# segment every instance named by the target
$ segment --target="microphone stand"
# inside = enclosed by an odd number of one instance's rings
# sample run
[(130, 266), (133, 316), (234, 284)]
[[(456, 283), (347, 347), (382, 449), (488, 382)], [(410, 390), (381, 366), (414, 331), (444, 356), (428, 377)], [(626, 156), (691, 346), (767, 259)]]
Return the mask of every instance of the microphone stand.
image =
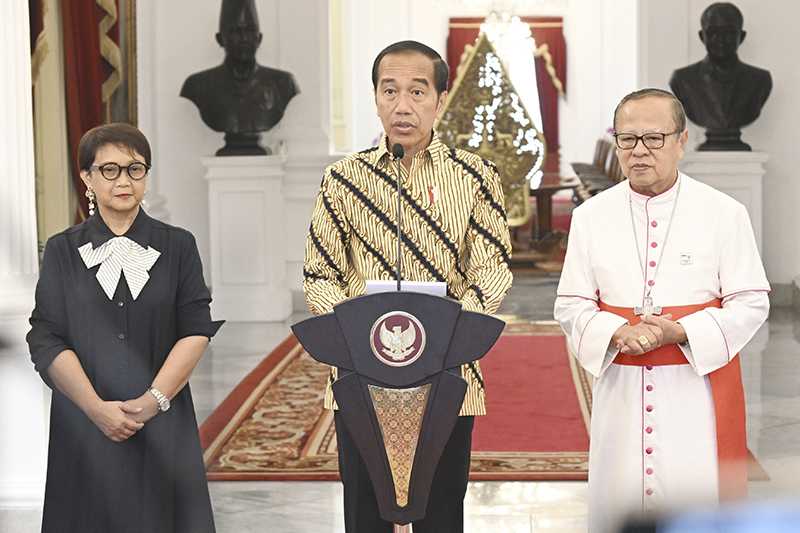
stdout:
[[(392, 146), (392, 154), (395, 160), (396, 183), (397, 199), (397, 253), (396, 270), (397, 292), (401, 291), (402, 267), (402, 207), (401, 168), (401, 161), (404, 156), (404, 148), (398, 142)], [(393, 533), (412, 533), (412, 528), (411, 524), (403, 525), (393, 524)]]
[(395, 160), (396, 181), (397, 201), (397, 221), (396, 225), (397, 235), (397, 251), (396, 272), (397, 292), (401, 291), (402, 267), (402, 235), (401, 231), (402, 225), (402, 208), (401, 169), (401, 161), (404, 156), (404, 148), (398, 142), (392, 146), (392, 154)]

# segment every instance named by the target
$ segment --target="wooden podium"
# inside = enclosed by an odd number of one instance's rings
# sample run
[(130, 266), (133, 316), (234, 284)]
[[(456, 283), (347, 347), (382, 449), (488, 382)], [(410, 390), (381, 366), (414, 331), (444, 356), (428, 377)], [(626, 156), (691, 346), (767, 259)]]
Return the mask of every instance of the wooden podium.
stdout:
[(339, 368), (339, 378), (332, 386), (341, 417), (366, 465), (383, 519), (401, 527), (424, 518), (433, 477), (441, 455), (455, 425), (467, 387), (459, 368), (480, 358), (495, 344), (505, 326), (504, 322), (488, 315), (462, 310), (460, 303), (450, 299), (414, 292), (386, 292), (354, 298), (337, 305), (332, 313), (311, 318), (295, 324), (291, 329), (309, 354), (318, 361)]

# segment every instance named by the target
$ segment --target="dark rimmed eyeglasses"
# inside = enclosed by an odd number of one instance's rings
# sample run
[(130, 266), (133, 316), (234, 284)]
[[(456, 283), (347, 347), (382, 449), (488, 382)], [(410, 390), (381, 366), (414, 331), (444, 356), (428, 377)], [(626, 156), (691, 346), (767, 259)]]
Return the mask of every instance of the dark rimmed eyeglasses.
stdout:
[(109, 181), (115, 180), (120, 176), (123, 169), (124, 169), (130, 178), (137, 181), (143, 179), (148, 173), (151, 167), (145, 163), (136, 161), (126, 166), (122, 166), (116, 163), (111, 162), (100, 165), (92, 165), (89, 170), (99, 170), (102, 177)]
[(646, 148), (653, 149), (659, 149), (664, 146), (666, 137), (672, 135), (680, 133), (680, 131), (675, 131), (667, 133), (652, 132), (641, 135), (636, 135), (632, 133), (615, 133), (614, 136), (617, 147), (623, 150), (630, 150), (634, 149), (640, 140)]

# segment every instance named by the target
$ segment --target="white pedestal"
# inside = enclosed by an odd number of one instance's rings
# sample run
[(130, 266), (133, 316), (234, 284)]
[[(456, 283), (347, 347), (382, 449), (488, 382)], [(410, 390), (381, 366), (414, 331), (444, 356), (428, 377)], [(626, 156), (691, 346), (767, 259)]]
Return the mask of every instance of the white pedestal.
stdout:
[[(305, 255), (305, 245), (313, 209), (325, 168), (341, 158), (341, 155), (305, 155), (294, 157), (290, 156), (286, 163), (286, 176), (284, 190), (284, 196), (286, 204), (287, 244), (287, 283), (290, 290), (302, 295), (303, 270)], [(304, 302), (297, 310), (305, 310), (306, 306)]]
[(286, 282), (286, 220), (283, 195), (284, 161), (281, 156), (228, 156), (202, 158), (209, 186), (209, 215), (211, 262), (210, 266), (213, 295), (212, 311), (215, 318), (236, 321), (284, 321), (292, 314), (291, 295)]
[(681, 170), (688, 175), (727, 194), (743, 204), (747, 209), (750, 216), (759, 250), (762, 251), (763, 217), (763, 208), (762, 193), (765, 170), (764, 165), (770, 156), (766, 153), (760, 152), (688, 152), (681, 163)]

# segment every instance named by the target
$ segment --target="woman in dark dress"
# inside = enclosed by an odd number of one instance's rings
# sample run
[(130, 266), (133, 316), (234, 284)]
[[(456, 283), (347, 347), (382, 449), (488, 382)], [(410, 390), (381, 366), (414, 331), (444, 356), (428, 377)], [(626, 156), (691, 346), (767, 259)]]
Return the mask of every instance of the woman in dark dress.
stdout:
[(97, 211), (84, 222), (50, 238), (46, 244), (28, 340), (33, 363), (44, 381), (53, 389), (46, 490), (42, 531), (64, 533), (207, 533), (215, 530), (188, 378), (222, 322), (210, 321), (210, 299), (194, 237), (187, 231), (152, 219), (140, 208), (151, 159), (150, 145), (138, 129), (126, 124), (108, 124), (88, 131), (77, 149), (82, 178), (87, 186), (91, 213), (96, 202)]

